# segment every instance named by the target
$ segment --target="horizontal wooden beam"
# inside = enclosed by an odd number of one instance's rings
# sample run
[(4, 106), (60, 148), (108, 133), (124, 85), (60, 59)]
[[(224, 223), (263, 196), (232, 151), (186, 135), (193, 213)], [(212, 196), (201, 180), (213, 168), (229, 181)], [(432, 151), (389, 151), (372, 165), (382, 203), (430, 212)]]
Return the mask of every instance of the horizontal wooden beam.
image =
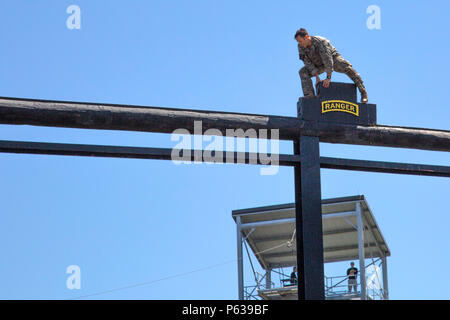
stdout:
[[(10, 141), (0, 140), (0, 153), (14, 153), (31, 154), (54, 155), (79, 156), (104, 157), (117, 158), (151, 159), (156, 160), (175, 160), (172, 156), (175, 153), (181, 157), (182, 149), (157, 148), (143, 147), (116, 146), (100, 145), (76, 144), (37, 142)], [(260, 154), (256, 153), (240, 152), (232, 152), (228, 155), (224, 151), (221, 156), (217, 153), (210, 156), (206, 155), (205, 150), (184, 150), (188, 156), (184, 157), (182, 161), (199, 162), (206, 162), (210, 163), (215, 162), (225, 163), (244, 164), (267, 165), (266, 161), (262, 163)], [(300, 157), (295, 155), (281, 154), (277, 154), (277, 161), (279, 166), (293, 166), (300, 162)], [(201, 154), (201, 159), (196, 156)]]
[(366, 160), (344, 159), (340, 158), (320, 157), (321, 168), (328, 169), (350, 170), (355, 171), (375, 172), (416, 175), (431, 176), (450, 177), (450, 166), (427, 165), (421, 164), (401, 163), (395, 162), (373, 161)]
[[(113, 130), (137, 131), (161, 133), (172, 133), (177, 129), (185, 129), (194, 135), (195, 127), (195, 121), (201, 121), (201, 134), (227, 136), (227, 130), (241, 129), (245, 131), (253, 129), (259, 134), (261, 129), (266, 129), (269, 137), (273, 137), (270, 130), (278, 130), (280, 140), (296, 140), (300, 135), (319, 136), (319, 142), (404, 148), (450, 152), (450, 131), (419, 128), (384, 126), (383, 125), (367, 126), (348, 125), (301, 120), (297, 117), (223, 112), (215, 111), (182, 109), (94, 103), (42, 100), (0, 97), (0, 124), (28, 125), (58, 127)], [(212, 131), (204, 132), (209, 129), (216, 129)]]
[[(33, 142), (11, 141), (0, 140), (0, 153), (11, 153), (77, 156), (147, 159), (162, 160), (172, 160), (173, 149), (163, 148), (97, 145)], [(320, 157), (320, 166), (324, 169), (333, 169), (402, 174), (445, 177), (450, 177), (450, 167), (446, 166), (400, 163), (376, 161), (345, 159), (325, 157)], [(256, 153), (240, 152), (233, 152), (229, 158), (227, 158), (227, 153), (223, 152), (221, 158), (212, 159), (204, 154), (204, 150), (186, 150), (190, 157), (185, 159), (192, 162), (196, 161), (196, 154), (202, 155), (201, 162), (212, 162), (216, 161), (226, 163), (236, 163), (262, 165), (267, 165), (267, 162), (261, 162), (260, 154)], [(269, 154), (268, 156), (273, 161), (278, 161), (278, 165), (283, 166), (294, 166), (300, 163), (300, 155), (278, 154), (276, 160), (275, 155)]]

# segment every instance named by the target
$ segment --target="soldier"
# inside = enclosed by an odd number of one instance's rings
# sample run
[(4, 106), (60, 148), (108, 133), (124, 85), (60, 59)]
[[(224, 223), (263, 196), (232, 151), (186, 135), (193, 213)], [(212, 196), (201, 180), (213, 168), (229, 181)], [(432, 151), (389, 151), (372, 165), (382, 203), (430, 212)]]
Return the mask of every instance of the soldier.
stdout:
[(299, 58), (304, 62), (304, 66), (299, 71), (303, 93), (306, 98), (315, 98), (314, 88), (311, 77), (316, 76), (316, 86), (321, 81), (319, 75), (325, 71), (328, 77), (322, 82), (325, 88), (329, 87), (331, 76), (333, 71), (344, 73), (351, 78), (360, 91), (362, 103), (368, 103), (367, 93), (360, 75), (354, 70), (351, 63), (344, 59), (339, 53), (331, 44), (328, 39), (318, 36), (310, 36), (303, 27), (295, 32), (295, 38), (298, 42)]

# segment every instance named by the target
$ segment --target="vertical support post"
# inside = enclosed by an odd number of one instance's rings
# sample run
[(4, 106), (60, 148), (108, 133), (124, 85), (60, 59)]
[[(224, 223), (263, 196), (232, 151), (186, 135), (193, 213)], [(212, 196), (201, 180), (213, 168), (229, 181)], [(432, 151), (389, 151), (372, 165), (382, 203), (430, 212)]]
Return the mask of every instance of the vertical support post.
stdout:
[(236, 216), (237, 234), (237, 254), (238, 262), (237, 260), (238, 274), (238, 299), (240, 300), (244, 300), (244, 295), (243, 274), (243, 263), (242, 238), (241, 219), (239, 215)]
[(271, 269), (269, 268), (267, 269), (266, 270), (266, 278), (265, 276), (266, 280), (266, 289), (271, 289)]
[(361, 291), (361, 300), (366, 300), (366, 292), (365, 269), (365, 261), (364, 238), (364, 227), (362, 217), (362, 212), (360, 202), (356, 202), (356, 216), (357, 220), (358, 238), (359, 267), (360, 283)]
[(300, 155), (301, 163), (294, 168), (295, 184), (296, 218), (296, 232), (298, 284), (298, 300), (325, 300), (324, 284), (323, 234), (322, 229), (321, 189), (320, 178), (320, 164), (319, 141), (318, 137), (304, 136), (300, 136), (298, 140), (294, 142), (294, 153)]
[(388, 300), (389, 298), (388, 279), (387, 263), (387, 259), (386, 256), (383, 256), (382, 259), (382, 265), (383, 283), (383, 296), (385, 300)]

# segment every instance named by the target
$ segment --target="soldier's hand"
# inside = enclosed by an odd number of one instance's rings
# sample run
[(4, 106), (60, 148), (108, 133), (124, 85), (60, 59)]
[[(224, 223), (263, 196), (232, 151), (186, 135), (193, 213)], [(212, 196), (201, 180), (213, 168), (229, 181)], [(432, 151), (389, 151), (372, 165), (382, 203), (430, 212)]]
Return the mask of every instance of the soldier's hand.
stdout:
[(323, 82), (323, 86), (326, 88), (328, 88), (330, 83), (330, 79), (325, 79)]
[(316, 76), (316, 80), (315, 87), (317, 88), (318, 85), (321, 81), (319, 76)]

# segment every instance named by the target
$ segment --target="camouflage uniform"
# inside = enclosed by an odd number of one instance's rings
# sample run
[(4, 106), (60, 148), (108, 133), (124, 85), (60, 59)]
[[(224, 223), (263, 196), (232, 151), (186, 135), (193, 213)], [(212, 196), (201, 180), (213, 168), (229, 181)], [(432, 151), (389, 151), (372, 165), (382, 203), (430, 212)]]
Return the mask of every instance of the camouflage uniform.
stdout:
[(358, 88), (361, 94), (367, 94), (362, 80), (360, 76), (353, 68), (351, 63), (344, 59), (342, 57), (336, 49), (331, 44), (328, 39), (318, 36), (310, 36), (311, 40), (311, 46), (307, 48), (304, 48), (298, 43), (299, 57), (305, 64), (299, 71), (304, 96), (313, 95), (314, 97), (314, 89), (311, 77), (325, 72), (330, 74), (333, 70), (337, 72), (344, 73), (351, 78)]

